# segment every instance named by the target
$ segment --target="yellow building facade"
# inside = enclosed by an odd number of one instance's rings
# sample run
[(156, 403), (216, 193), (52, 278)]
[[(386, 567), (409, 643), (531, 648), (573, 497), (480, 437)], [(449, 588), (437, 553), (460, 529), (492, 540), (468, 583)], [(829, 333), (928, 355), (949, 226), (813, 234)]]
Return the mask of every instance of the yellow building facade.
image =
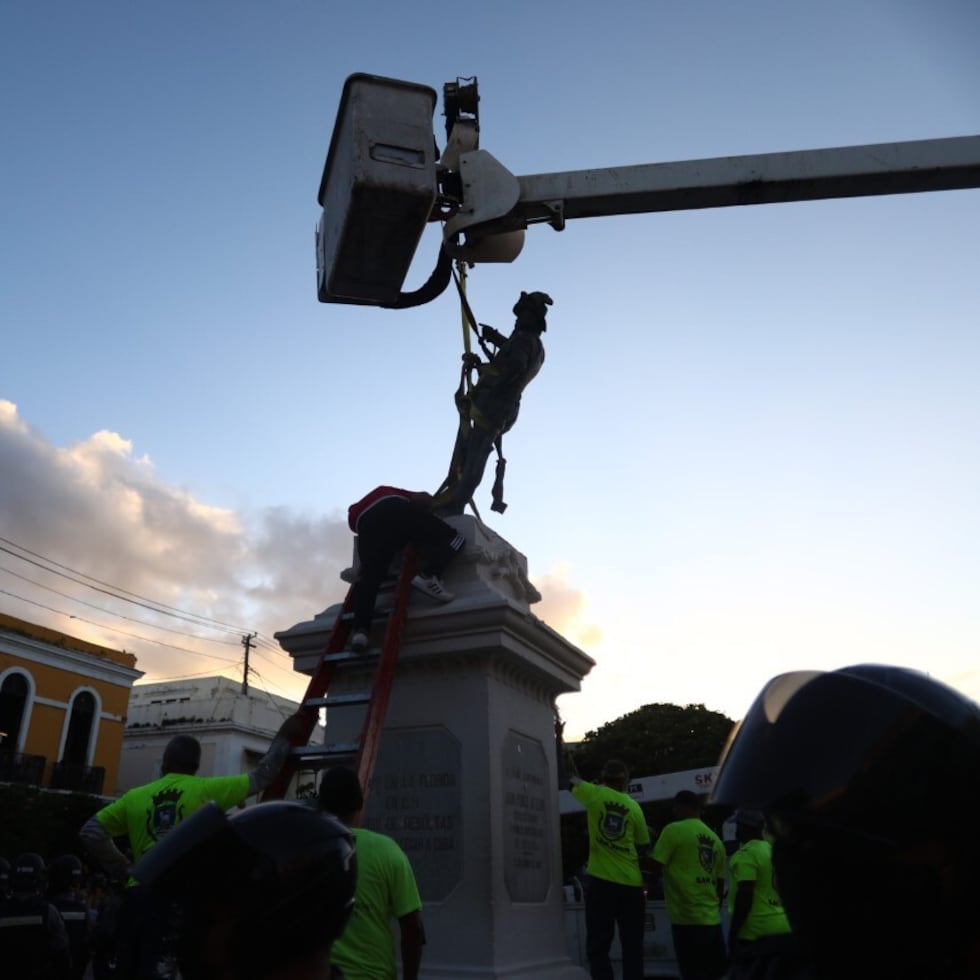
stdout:
[(136, 657), (0, 613), (0, 780), (112, 796), (116, 790), (124, 730), (131, 688), (143, 673), (135, 668)]

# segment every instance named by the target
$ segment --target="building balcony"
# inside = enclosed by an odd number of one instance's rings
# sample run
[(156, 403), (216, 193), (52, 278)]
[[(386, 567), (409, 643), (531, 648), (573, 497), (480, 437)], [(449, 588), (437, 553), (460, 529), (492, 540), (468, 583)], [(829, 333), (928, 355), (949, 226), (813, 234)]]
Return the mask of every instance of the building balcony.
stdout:
[(53, 764), (50, 780), (50, 788), (85, 793), (93, 795), (101, 795), (105, 777), (105, 768), (88, 766), (59, 762)]
[(0, 782), (18, 783), (37, 786), (41, 785), (47, 759), (43, 756), (0, 750)]

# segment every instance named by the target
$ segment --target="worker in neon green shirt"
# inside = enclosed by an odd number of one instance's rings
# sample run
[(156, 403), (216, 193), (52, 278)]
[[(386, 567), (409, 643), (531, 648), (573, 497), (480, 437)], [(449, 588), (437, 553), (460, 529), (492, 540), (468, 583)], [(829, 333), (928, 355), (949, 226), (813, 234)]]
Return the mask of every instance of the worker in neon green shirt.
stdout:
[(663, 873), (665, 903), (682, 980), (717, 980), (726, 972), (727, 956), (721, 922), (721, 904), (724, 893), (725, 873), (725, 856), (723, 844), (716, 833), (700, 819), (701, 809), (700, 800), (694, 792), (684, 789), (675, 795), (672, 805), (674, 820), (663, 828), (652, 850), (652, 861)]
[[(131, 861), (115, 844), (115, 839), (126, 838), (135, 863), (173, 828), (210, 801), (228, 810), (269, 786), (285, 764), (292, 742), (305, 731), (303, 718), (296, 713), (285, 720), (264, 756), (253, 771), (232, 776), (200, 777), (195, 774), (200, 766), (201, 746), (196, 738), (185, 734), (174, 736), (164, 749), (160, 778), (148, 784), (133, 788), (92, 816), (81, 828), (79, 836), (92, 858), (111, 875), (127, 877)], [(158, 900), (131, 881), (123, 899), (118, 927), (117, 972), (121, 980), (169, 975), (161, 965), (163, 942), (171, 927)]]
[(356, 772), (343, 767), (334, 767), (323, 774), (318, 793), (319, 810), (335, 817), (352, 828), (357, 866), (357, 879), (354, 908), (348, 925), (330, 949), (329, 960), (334, 969), (334, 976), (349, 980), (394, 980), (398, 975), (395, 946), (390, 921), (397, 920), (399, 926), (402, 974), (403, 980), (417, 980), (425, 938), (421, 915), (421, 902), (414, 874), (407, 856), (392, 838), (357, 826), (364, 803), (363, 793)]
[(642, 980), (644, 975), (643, 944), (646, 899), (639, 861), (651, 842), (641, 806), (627, 793), (630, 772), (622, 761), (610, 760), (603, 766), (600, 783), (587, 782), (578, 775), (573, 759), (565, 750), (562, 738), (562, 722), (555, 720), (559, 788), (566, 789), (586, 808), (590, 843), (585, 888), (586, 922), (586, 950), (592, 980), (612, 980), (613, 974), (609, 953), (614, 935), (618, 931), (622, 955), (623, 980)]
[(771, 843), (764, 836), (764, 815), (759, 811), (740, 809), (735, 813), (736, 837), (740, 845), (729, 860), (729, 929), (728, 944), (732, 965), (729, 978), (760, 976), (794, 977), (802, 968), (802, 964), (774, 878)]

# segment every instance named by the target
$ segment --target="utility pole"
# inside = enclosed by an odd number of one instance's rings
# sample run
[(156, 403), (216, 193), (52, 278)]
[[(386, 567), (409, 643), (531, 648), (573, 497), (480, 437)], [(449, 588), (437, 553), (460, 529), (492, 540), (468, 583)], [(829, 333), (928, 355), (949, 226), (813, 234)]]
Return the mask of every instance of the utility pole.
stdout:
[(241, 692), (244, 696), (248, 694), (248, 683), (249, 661), (250, 650), (252, 640), (258, 635), (254, 631), (253, 633), (243, 636), (241, 642), (245, 650), (243, 678)]

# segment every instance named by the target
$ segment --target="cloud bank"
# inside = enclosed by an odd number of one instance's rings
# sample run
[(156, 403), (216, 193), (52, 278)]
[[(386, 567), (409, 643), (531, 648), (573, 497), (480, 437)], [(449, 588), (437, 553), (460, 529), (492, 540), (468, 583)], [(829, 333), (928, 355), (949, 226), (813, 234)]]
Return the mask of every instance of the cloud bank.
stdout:
[[(256, 631), (269, 642), (275, 632), (309, 618), (343, 596), (345, 588), (338, 575), (350, 562), (350, 532), (341, 520), (295, 514), (283, 508), (268, 508), (249, 518), (199, 500), (191, 492), (164, 481), (148, 456), (136, 456), (132, 442), (115, 432), (101, 431), (64, 449), (53, 446), (18, 415), (15, 404), (0, 399), (0, 534), (5, 540), (0, 557), (0, 606), (11, 615), (118, 649), (135, 652), (147, 677), (177, 676), (234, 666), (244, 656), (238, 631)], [(270, 685), (280, 687), (289, 680), (289, 659), (269, 643), (255, 665), (257, 671), (270, 667)], [(204, 624), (153, 612), (144, 606), (105, 593), (130, 594), (225, 625), (226, 629), (204, 628)], [(92, 579), (112, 588), (92, 588)], [(137, 639), (143, 636), (162, 641), (155, 644)], [(119, 633), (99, 624), (117, 625)]]

